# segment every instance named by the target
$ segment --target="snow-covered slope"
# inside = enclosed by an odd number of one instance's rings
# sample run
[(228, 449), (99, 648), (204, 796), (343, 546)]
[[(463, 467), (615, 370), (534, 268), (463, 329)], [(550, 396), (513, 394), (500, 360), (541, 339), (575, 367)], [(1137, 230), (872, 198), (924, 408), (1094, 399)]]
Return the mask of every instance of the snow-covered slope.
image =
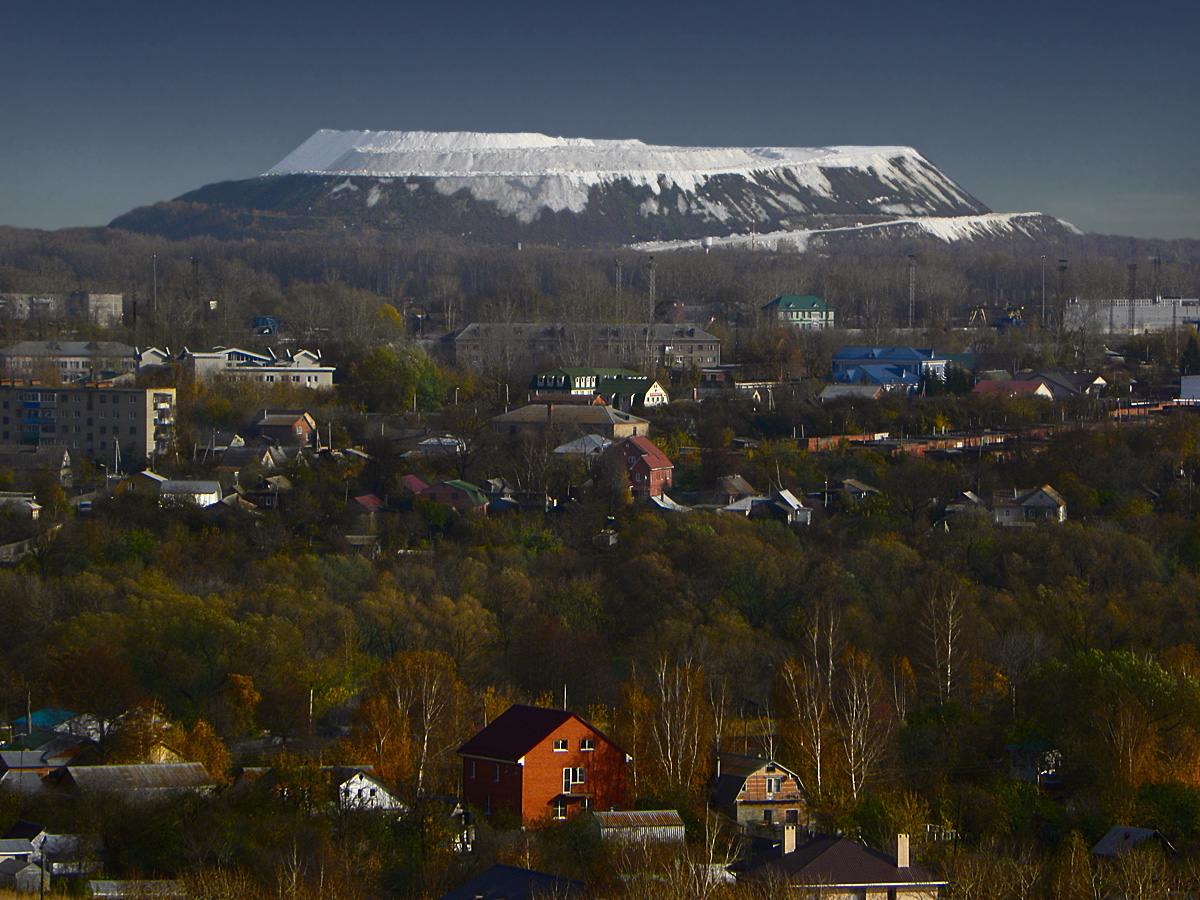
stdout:
[(823, 246), (832, 241), (876, 234), (894, 237), (933, 237), (949, 243), (994, 239), (1026, 238), (1036, 240), (1042, 238), (1048, 233), (1062, 230), (1074, 234), (1084, 233), (1072, 224), (1035, 212), (948, 217), (921, 217), (899, 218), (891, 221), (830, 228), (804, 229), (763, 233), (744, 233), (690, 240), (643, 242), (631, 245), (632, 249), (654, 252), (720, 247), (728, 248), (753, 246), (768, 250), (787, 249), (806, 250), (813, 246)]
[[(340, 131), (320, 130), (265, 174), (341, 176), (430, 180), (439, 192), (449, 195), (465, 189), (477, 200), (495, 204), (499, 211), (529, 224), (545, 211), (582, 213), (594, 192), (619, 183), (646, 188), (656, 197), (671, 189), (673, 208), (707, 221), (769, 221), (792, 215), (843, 213), (895, 215), (943, 215), (987, 212), (984, 207), (912, 148), (895, 146), (798, 148), (704, 148), (653, 146), (637, 140), (599, 140), (550, 137), (538, 134)], [(641, 215), (650, 216), (663, 212), (653, 196), (642, 202)]]

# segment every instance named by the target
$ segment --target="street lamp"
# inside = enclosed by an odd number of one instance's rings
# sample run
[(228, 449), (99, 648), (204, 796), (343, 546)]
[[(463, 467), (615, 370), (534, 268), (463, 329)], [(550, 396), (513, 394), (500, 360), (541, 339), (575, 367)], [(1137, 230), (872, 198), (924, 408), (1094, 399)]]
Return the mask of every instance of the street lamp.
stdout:
[(153, 290), (153, 310), (156, 317), (157, 311), (157, 255), (152, 253)]

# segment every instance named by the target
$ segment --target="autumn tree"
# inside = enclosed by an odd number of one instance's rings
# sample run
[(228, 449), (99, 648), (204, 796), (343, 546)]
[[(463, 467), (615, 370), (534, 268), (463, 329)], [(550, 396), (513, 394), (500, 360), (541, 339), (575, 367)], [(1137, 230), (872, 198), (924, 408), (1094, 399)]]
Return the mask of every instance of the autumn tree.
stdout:
[(453, 751), (464, 737), (468, 697), (450, 655), (434, 650), (399, 651), (381, 666), (362, 697), (353, 745), (381, 766), (381, 772), (408, 776), (417, 797), (424, 796), (432, 785), (439, 785), (451, 777)]

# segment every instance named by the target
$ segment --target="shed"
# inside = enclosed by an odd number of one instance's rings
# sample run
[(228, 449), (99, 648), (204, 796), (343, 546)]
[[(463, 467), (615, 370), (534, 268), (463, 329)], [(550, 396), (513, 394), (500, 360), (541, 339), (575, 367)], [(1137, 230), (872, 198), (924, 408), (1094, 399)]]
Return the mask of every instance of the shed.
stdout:
[(643, 844), (648, 843), (684, 843), (686, 838), (684, 822), (676, 810), (639, 810), (635, 811), (601, 811), (594, 814), (601, 839)]
[(0, 886), (22, 893), (34, 894), (38, 892), (42, 885), (43, 871), (40, 866), (22, 859), (14, 859), (0, 861)]

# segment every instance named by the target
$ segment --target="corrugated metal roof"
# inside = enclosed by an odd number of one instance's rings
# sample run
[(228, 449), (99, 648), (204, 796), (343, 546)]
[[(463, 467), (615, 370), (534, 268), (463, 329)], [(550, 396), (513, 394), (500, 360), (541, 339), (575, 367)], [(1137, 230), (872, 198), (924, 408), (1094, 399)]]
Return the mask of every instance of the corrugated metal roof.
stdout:
[(676, 810), (635, 810), (633, 811), (603, 811), (594, 813), (595, 818), (602, 829), (611, 828), (643, 828), (684, 827), (683, 820)]
[(84, 766), (71, 766), (66, 768), (72, 781), (80, 790), (112, 793), (128, 793), (138, 791), (204, 790), (214, 788), (215, 784), (200, 763), (164, 763), (159, 764)]

